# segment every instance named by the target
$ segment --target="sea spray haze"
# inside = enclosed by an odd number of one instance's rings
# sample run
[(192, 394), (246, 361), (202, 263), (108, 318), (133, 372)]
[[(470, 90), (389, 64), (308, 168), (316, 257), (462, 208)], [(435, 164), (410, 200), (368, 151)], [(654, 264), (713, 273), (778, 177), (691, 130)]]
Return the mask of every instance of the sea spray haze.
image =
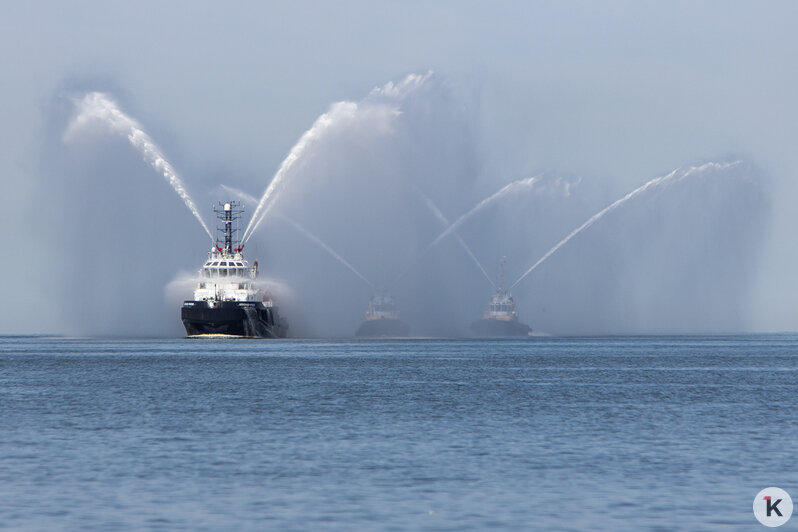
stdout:
[[(430, 107), (451, 109), (434, 78), (426, 83), (438, 91), (417, 90), (403, 98), (402, 113), (389, 118), (398, 135), (356, 137), (353, 131), (320, 141), (308, 166), (297, 171), (281, 206), (313, 231), (327, 246), (333, 248), (372, 280), (392, 290), (416, 334), (463, 334), (465, 324), (477, 316), (488, 295), (487, 285), (475, 275), (479, 270), (452, 241), (430, 257), (426, 254), (454, 232), (434, 226), (441, 220), (430, 210), (419, 209), (418, 199), (407, 195), (407, 188), (429, 189), (456, 226), (468, 237), (482, 262), (497, 262), (501, 255), (509, 256), (516, 276), (527, 270), (535, 254), (544, 255), (546, 242), (555, 243), (613, 199), (589, 180), (553, 174), (516, 180), (495, 177), (489, 181), (502, 183), (499, 191), (480, 199), (475, 186), (480, 173), (473, 138), (461, 135), (468, 118), (447, 113), (445, 121), (436, 115), (438, 130), (429, 131)], [(643, 207), (617, 211), (618, 223), (629, 228), (611, 234), (600, 228), (573, 245), (579, 255), (551, 268), (573, 274), (559, 277), (544, 294), (534, 282), (517, 285), (516, 296), (522, 313), (525, 306), (544, 331), (571, 333), (634, 330), (732, 330), (745, 326), (749, 293), (768, 213), (768, 203), (760, 172), (746, 164), (735, 170), (721, 162), (715, 175), (697, 177), (706, 186), (681, 185), (666, 193), (667, 201), (658, 201), (656, 192), (646, 196), (648, 185), (620, 204), (638, 201)], [(346, 334), (345, 320), (327, 314), (316, 299), (349, 305), (353, 296), (365, 298), (365, 285), (353, 279), (331, 284), (318, 274), (316, 259), (300, 261), (312, 265), (306, 272), (294, 271), (303, 316), (313, 316), (314, 334)], [(623, 249), (623, 241), (630, 241), (630, 231), (645, 235), (642, 254)], [(695, 267), (698, 284), (673, 280)], [(635, 286), (637, 268), (652, 273), (644, 286)], [(680, 235), (680, 240), (656, 241), (664, 231)], [(612, 249), (611, 264), (600, 264), (607, 251)], [(724, 273), (718, 277), (708, 271), (722, 264)], [(608, 284), (619, 287), (619, 295), (603, 288)], [(404, 111), (405, 107), (425, 110), (417, 115)], [(293, 235), (276, 228), (276, 238)], [(746, 231), (738, 232), (741, 217), (745, 219)], [(708, 316), (716, 306), (720, 312), (714, 317)], [(641, 186), (653, 176), (641, 176)], [(418, 102), (436, 102), (427, 108)], [(671, 266), (671, 273), (657, 271)], [(446, 163), (452, 168), (439, 170)]]
[[(514, 280), (590, 216), (651, 179), (691, 165), (736, 160), (752, 163), (749, 200), (721, 208), (719, 195), (733, 202), (744, 196), (741, 184), (722, 191), (686, 183), (629, 202), (568, 242), (514, 289), (520, 311), (534, 327), (557, 331), (628, 330), (668, 327), (661, 287), (669, 275), (638, 278), (667, 265), (700, 273), (701, 246), (688, 244), (665, 255), (654, 237), (676, 217), (696, 242), (702, 227), (711, 227), (721, 253), (737, 249), (744, 262), (726, 261), (710, 282), (674, 284), (710, 290), (724, 283), (738, 303), (724, 306), (723, 319), (700, 318), (673, 322), (673, 328), (698, 330), (734, 327), (793, 331), (798, 323), (798, 284), (793, 282), (798, 249), (795, 239), (798, 153), (795, 149), (798, 71), (787, 67), (798, 52), (794, 24), (796, 5), (780, 0), (766, 3), (570, 3), (510, 1), (502, 4), (380, 3), (357, 1), (338, 4), (243, 2), (230, 9), (212, 5), (91, 3), (66, 10), (20, 2), (5, 4), (0, 51), (6, 71), (0, 133), (0, 174), (4, 187), (0, 224), (23, 242), (25, 260), (6, 260), (0, 269), (7, 297), (15, 303), (0, 322), (6, 332), (116, 330), (182, 333), (173, 310), (152, 308), (168, 282), (182, 271), (194, 271), (205, 256), (207, 238), (158, 170), (152, 170), (126, 138), (109, 131), (84, 131), (81, 141), (65, 147), (61, 140), (75, 111), (72, 101), (93, 92), (106, 92), (142, 127), (178, 173), (210, 229), (218, 184), (230, 185), (260, 199), (294, 146), (337, 101), (363, 105), (371, 90), (436, 71), (419, 89), (392, 105), (391, 133), (370, 135), (329, 156), (395, 165), (418, 184), (450, 222), (511, 181), (541, 174), (575, 185), (508, 196), (457, 230), (492, 277), (499, 259), (506, 254), (508, 279)], [(358, 325), (370, 288), (323, 250), (270, 216), (280, 209), (326, 243), (376, 284), (390, 284), (395, 261), (377, 246), (367, 264), (344, 247), (365, 237), (353, 230), (343, 245), (334, 224), (322, 227), (294, 212), (304, 204), (285, 201), (315, 162), (310, 145), (283, 188), (246, 249), (271, 272), (297, 285), (303, 300), (292, 319), (299, 330), (344, 333)], [(447, 333), (472, 320), (485, 303), (490, 285), (456, 241), (446, 238), (393, 290), (408, 321)], [(330, 289), (327, 283), (290, 268), (291, 257), (313, 261), (336, 291), (337, 325), (301, 313), (322, 307), (313, 291)], [(403, 222), (414, 239), (411, 252), (422, 251), (436, 236), (440, 223), (430, 212), (409, 212)], [(666, 259), (639, 269), (632, 239), (610, 239), (632, 229), (652, 238), (639, 240)], [(705, 307), (676, 290), (682, 310)], [(743, 218), (742, 238), (721, 235)], [(305, 210), (326, 209), (324, 198), (312, 197)], [(270, 246), (274, 232), (285, 233), (286, 247)], [(703, 200), (707, 205), (700, 217), (690, 204)], [(631, 293), (625, 302), (613, 302), (622, 289)], [(766, 174), (773, 182), (756, 192)], [(363, 217), (355, 230), (372, 223)], [(402, 205), (413, 200), (394, 195)]]
[[(377, 287), (392, 290), (404, 315), (410, 317), (414, 298), (421, 297), (418, 333), (428, 333), (451, 313), (450, 302), (433, 296), (444, 284), (465, 285), (473, 272), (469, 269), (447, 268), (447, 262), (426, 264), (420, 273), (427, 282), (394, 287), (394, 281), (441, 226), (411, 186), (434, 191), (448, 190), (445, 200), (450, 209), (468, 205), (477, 169), (466, 117), (457, 111), (445, 80), (428, 74), (409, 76), (400, 81), (379, 86), (351, 106), (356, 109), (351, 120), (332, 126), (326, 135), (318, 138), (272, 208), (294, 219), (339, 253)], [(267, 217), (252, 239), (271, 252), (279, 277), (292, 277), (300, 307), (288, 314), (308, 324), (309, 335), (352, 335), (359, 324), (373, 290), (289, 225)], [(460, 265), (465, 256), (457, 255), (451, 263)], [(335, 313), (321, 300), (335, 305)], [(467, 278), (456, 279), (464, 271)]]
[(212, 234), (178, 174), (152, 139), (135, 120), (120, 110), (118, 105), (109, 94), (98, 92), (90, 92), (75, 102), (76, 112), (64, 135), (64, 140), (68, 142), (74, 139), (83, 129), (100, 126), (107, 127), (111, 131), (126, 138), (130, 143), (155, 170), (163, 176), (198, 221), (210, 238), (215, 238)]
[(767, 182), (759, 169), (736, 160), (728, 163), (706, 163), (678, 169), (653, 179), (617, 199), (558, 237), (546, 237), (551, 248), (539, 251), (529, 267), (517, 274), (513, 289), (520, 302), (533, 300), (531, 319), (546, 331), (568, 333), (573, 328), (585, 333), (702, 331), (715, 332), (742, 330), (750, 326), (753, 281), (756, 277), (770, 213)]
[[(295, 335), (348, 336), (356, 330), (374, 288), (390, 290), (415, 334), (457, 336), (480, 314), (493, 287), (478, 263), (493, 277), (500, 257), (507, 256), (507, 282), (520, 281), (513, 289), (520, 317), (536, 330), (550, 333), (700, 331), (739, 330), (747, 327), (750, 294), (769, 214), (768, 192), (760, 170), (747, 163), (714, 167), (656, 190), (644, 189), (566, 242), (524, 278), (520, 279), (545, 253), (598, 212), (629, 193), (609, 189), (595, 176), (536, 170), (498, 176), (485, 166), (473, 129), (474, 117), (444, 76), (417, 73), (366, 91), (362, 98), (332, 103), (309, 127), (276, 170), (243, 182), (237, 175), (224, 182), (183, 174), (183, 179), (205, 203), (240, 195), (252, 205), (244, 221), (248, 223), (246, 254), (287, 291), (281, 305)], [(160, 174), (164, 166), (151, 167), (136, 153), (134, 141), (85, 124), (77, 136), (75, 126), (57, 152), (59, 181), (49, 186), (50, 200), (63, 221), (53, 228), (54, 246), (63, 265), (54, 299), (71, 317), (72, 331), (98, 334), (180, 334), (176, 291), (204, 259), (208, 241), (200, 226)], [(639, 177), (636, 188), (657, 176), (655, 171)], [(163, 160), (168, 153), (147, 136)], [(168, 302), (164, 305), (164, 289), (170, 282)], [(168, 168), (180, 168), (185, 155)]]
[[(48, 207), (42, 212), (44, 245), (50, 273), (41, 280), (49, 289), (50, 301), (58, 308), (65, 332), (72, 334), (181, 335), (182, 327), (174, 309), (164, 304), (164, 288), (180, 271), (191, 271), (197, 268), (197, 251), (210, 249), (208, 236), (170, 184), (131, 143), (127, 137), (116, 133), (101, 121), (95, 120), (78, 129), (68, 129), (81, 110), (78, 104), (85, 93), (59, 93), (52, 107), (51, 137), (47, 145), (41, 171), (46, 180), (40, 184), (40, 201)], [(210, 205), (206, 204), (205, 218), (210, 214)], [(195, 258), (194, 263), (186, 262), (186, 257)]]

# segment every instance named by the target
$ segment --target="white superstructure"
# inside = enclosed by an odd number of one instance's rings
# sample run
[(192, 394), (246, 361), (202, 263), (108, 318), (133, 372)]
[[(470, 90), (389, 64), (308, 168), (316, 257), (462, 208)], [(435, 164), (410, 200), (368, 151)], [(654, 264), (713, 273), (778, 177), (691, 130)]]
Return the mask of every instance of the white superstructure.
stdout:
[(477, 337), (525, 337), (529, 335), (531, 328), (526, 324), (519, 322), (515, 307), (515, 303), (510, 293), (503, 288), (505, 258), (501, 258), (498, 285), (481, 319), (473, 323), (470, 328)]
[(252, 268), (242, 256), (241, 251), (230, 254), (221, 252), (217, 248), (210, 252), (208, 259), (199, 272), (199, 282), (194, 294), (194, 301), (252, 301), (263, 302), (265, 306), (271, 306), (271, 299), (267, 293), (253, 285), (257, 275), (257, 261)]
[(517, 320), (517, 314), (515, 310), (515, 303), (510, 293), (503, 288), (504, 268), (506, 257), (501, 258), (499, 272), (498, 287), (492, 297), (487, 309), (483, 314), (483, 319), (490, 320), (509, 321), (513, 321)]
[(365, 320), (395, 319), (399, 319), (400, 317), (394, 298), (386, 293), (375, 295), (369, 302), (368, 309), (365, 316)]
[(273, 305), (269, 294), (253, 285), (258, 273), (258, 265), (256, 260), (252, 268), (242, 255), (242, 245), (234, 243), (234, 236), (239, 230), (233, 225), (239, 220), (242, 210), (237, 202), (226, 202), (219, 209), (215, 209), (219, 219), (224, 225), (218, 229), (223, 233), (223, 239), (210, 250), (208, 259), (199, 272), (199, 282), (194, 294), (194, 301), (207, 301), (212, 308), (214, 302), (225, 301), (262, 302), (267, 308)]
[(505, 321), (512, 321), (517, 319), (517, 314), (515, 310), (515, 304), (513, 299), (509, 293), (499, 288), (492, 297), (487, 309), (483, 315), (483, 319), (489, 319)]

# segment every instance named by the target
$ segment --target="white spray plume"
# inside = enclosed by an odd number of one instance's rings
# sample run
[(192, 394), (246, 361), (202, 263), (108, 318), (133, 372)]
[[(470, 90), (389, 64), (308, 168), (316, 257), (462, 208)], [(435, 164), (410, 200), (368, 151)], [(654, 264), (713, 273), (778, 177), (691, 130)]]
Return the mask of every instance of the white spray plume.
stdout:
[(397, 100), (402, 100), (409, 94), (425, 85), (435, 74), (431, 70), (424, 74), (417, 74), (413, 73), (408, 75), (401, 81), (397, 83), (389, 82), (382, 86), (376, 87), (369, 93), (368, 98), (377, 98), (382, 97)]
[(164, 288), (164, 301), (171, 307), (179, 306), (184, 300), (189, 299), (193, 291), (197, 286), (200, 279), (197, 272), (192, 273), (184, 271), (180, 271)]
[(423, 75), (411, 74), (397, 84), (390, 82), (371, 91), (361, 104), (349, 101), (344, 101), (333, 104), (329, 110), (318, 117), (312, 126), (300, 138), (283, 161), (259, 201), (251, 219), (242, 235), (242, 242), (246, 243), (259, 226), (277, 199), (292, 171), (308, 153), (316, 142), (323, 138), (334, 128), (357, 118), (358, 114), (376, 105), (387, 106), (387, 116), (394, 118), (400, 115), (398, 103), (413, 91), (425, 84), (432, 75), (431, 71)]
[(531, 189), (539, 179), (539, 175), (515, 181), (504, 186), (498, 191), (482, 200), (474, 207), (456, 220), (437, 237), (427, 248), (424, 252), (425, 253), (435, 246), (441, 241), (455, 231), (472, 217), (490, 204), (507, 195), (520, 189)]
[(243, 234), (242, 242), (246, 243), (250, 236), (258, 227), (274, 201), (284, 186), (284, 182), (292, 169), (317, 139), (324, 135), (327, 130), (339, 122), (352, 117), (357, 110), (357, 104), (350, 102), (339, 102), (332, 105), (331, 109), (317, 118), (312, 127), (303, 134), (284, 160), (258, 203), (251, 219)]
[(510, 289), (513, 288), (558, 250), (581, 232), (587, 229), (604, 216), (635, 197), (655, 187), (663, 187), (682, 180), (692, 175), (699, 175), (708, 170), (722, 170), (740, 163), (741, 160), (729, 163), (710, 162), (699, 166), (692, 166), (685, 170), (678, 168), (666, 175), (654, 178), (620, 198), (592, 216), (585, 222), (570, 233), (548, 251), (511, 285)]
[(307, 238), (316, 244), (337, 260), (374, 290), (376, 290), (374, 284), (370, 281), (339, 254), (314, 234), (294, 220), (284, 215), (280, 215), (280, 218), (287, 222)]
[[(164, 288), (164, 300), (169, 306), (173, 307), (178, 305), (191, 296), (192, 292), (196, 289), (199, 282), (204, 281), (196, 272), (192, 273), (184, 271), (180, 271)], [(282, 302), (294, 298), (294, 294), (290, 284), (281, 279), (260, 276), (254, 283), (255, 287), (271, 294), (277, 301)]]
[(539, 179), (540, 175), (537, 175), (512, 182), (506, 185), (496, 192), (485, 198), (467, 212), (461, 216), (451, 224), (437, 237), (412, 261), (408, 265), (394, 280), (393, 285), (397, 282), (409, 272), (412, 267), (416, 264), (430, 251), (448, 236), (454, 232), (468, 220), (492, 203), (505, 196), (517, 190), (526, 188), (531, 189)]
[(159, 148), (138, 122), (120, 110), (116, 102), (107, 94), (100, 92), (90, 92), (81, 99), (76, 100), (77, 112), (68, 127), (64, 135), (64, 140), (70, 140), (76, 135), (78, 131), (98, 121), (104, 124), (114, 132), (125, 136), (134, 148), (141, 154), (145, 161), (161, 174), (172, 187), (202, 226), (212, 241), (213, 236), (194, 203), (177, 173)]
[(257, 205), (258, 199), (248, 193), (234, 187), (222, 184), (218, 188), (226, 194), (233, 196), (244, 204), (248, 206), (252, 206)]
[[(412, 185), (413, 188), (421, 198), (432, 213), (443, 225), (446, 229), (450, 225), (448, 220), (429, 196), (428, 196), (416, 186)], [(470, 248), (459, 234), (455, 232), (455, 237), (457, 242), (473, 261), (494, 289), (496, 288), (495, 284), (483, 266)]]
[(269, 277), (259, 276), (254, 283), (255, 287), (259, 288), (271, 296), (277, 302), (281, 305), (294, 303), (296, 299), (296, 295), (291, 284), (285, 280), (273, 277)]

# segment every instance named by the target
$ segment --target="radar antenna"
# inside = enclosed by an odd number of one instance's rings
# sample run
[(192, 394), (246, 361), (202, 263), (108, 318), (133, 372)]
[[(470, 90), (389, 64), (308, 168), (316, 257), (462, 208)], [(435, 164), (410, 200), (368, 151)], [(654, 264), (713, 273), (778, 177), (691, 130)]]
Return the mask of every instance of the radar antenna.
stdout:
[(218, 206), (213, 208), (218, 220), (222, 222), (222, 227), (217, 227), (217, 232), (221, 233), (221, 238), (217, 237), (216, 242), (217, 249), (225, 256), (231, 256), (242, 251), (243, 247), (240, 240), (237, 236), (240, 231), (240, 223), (238, 223), (244, 210), (239, 201), (229, 201), (224, 203), (220, 202)]
[(499, 270), (499, 281), (498, 279), (499, 292), (503, 292), (504, 267), (506, 262), (506, 256), (503, 256), (500, 261)]

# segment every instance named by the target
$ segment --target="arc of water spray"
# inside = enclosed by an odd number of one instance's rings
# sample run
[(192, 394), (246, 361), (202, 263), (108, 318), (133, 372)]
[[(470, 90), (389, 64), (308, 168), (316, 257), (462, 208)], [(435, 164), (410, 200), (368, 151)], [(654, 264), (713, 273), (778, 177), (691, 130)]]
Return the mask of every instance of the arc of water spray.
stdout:
[[(416, 186), (412, 185), (413, 188), (436, 218), (443, 224), (446, 229), (450, 226), (449, 222), (445, 216), (435, 204), (429, 196), (428, 196)], [(483, 266), (461, 236), (455, 232), (454, 235), (457, 241), (462, 248), (469, 256), (495, 290), (495, 284)]]
[(219, 186), (225, 193), (230, 194), (234, 196), (244, 203), (248, 205), (255, 205), (258, 200), (253, 196), (241, 190), (225, 184), (220, 184)]
[(504, 186), (500, 190), (479, 202), (477, 205), (456, 220), (450, 225), (425, 249), (424, 254), (434, 247), (445, 238), (454, 232), (468, 220), (487, 206), (497, 200), (516, 190), (523, 188), (532, 188), (539, 178), (540, 175), (518, 180)]
[[(376, 100), (387, 100), (394, 103), (402, 100), (409, 94), (423, 86), (433, 75), (433, 71), (428, 71), (425, 75), (410, 74), (397, 84), (390, 82), (372, 90), (361, 105), (351, 101), (344, 101), (333, 104), (329, 110), (318, 117), (312, 126), (300, 138), (283, 161), (259, 201), (251, 219), (242, 236), (242, 243), (246, 243), (258, 227), (277, 199), (292, 169), (306, 154), (316, 141), (325, 135), (331, 128), (347, 119), (352, 119), (362, 107), (367, 107)], [(398, 108), (393, 110), (392, 116), (399, 116)]]
[(318, 237), (294, 220), (284, 215), (280, 215), (280, 218), (284, 220), (294, 227), (294, 228), (320, 247), (346, 267), (374, 290), (376, 290), (376, 286), (372, 283), (338, 253), (325, 243)]
[(521, 189), (528, 188), (532, 188), (539, 179), (541, 174), (538, 175), (514, 181), (506, 185), (496, 192), (481, 201), (471, 209), (457, 219), (451, 224), (437, 237), (394, 279), (393, 283), (397, 282), (408, 273), (413, 266), (417, 263), (431, 250), (447, 237), (454, 232), (467, 221), (476, 214), (492, 203), (512, 192)]
[(323, 135), (325, 131), (345, 117), (350, 117), (357, 111), (357, 104), (353, 102), (338, 102), (327, 112), (319, 116), (311, 127), (303, 134), (284, 160), (262, 196), (242, 237), (242, 243), (246, 243), (253, 233), (258, 227), (283, 188), (286, 177), (297, 163), (319, 137)]
[(592, 216), (585, 222), (570, 233), (549, 250), (510, 286), (511, 290), (533, 271), (563, 246), (580, 233), (587, 229), (604, 216), (635, 197), (655, 187), (663, 187), (682, 180), (696, 173), (700, 173), (710, 169), (716, 169), (721, 170), (738, 164), (742, 161), (736, 161), (729, 163), (718, 163), (714, 162), (706, 163), (700, 166), (693, 166), (685, 170), (677, 169), (664, 176), (654, 178), (620, 198)]
[(78, 108), (78, 113), (71, 122), (64, 137), (69, 138), (80, 128), (95, 120), (100, 120), (109, 126), (115, 132), (126, 136), (131, 145), (142, 155), (143, 159), (162, 175), (172, 187), (201, 225), (213, 242), (213, 235), (203, 219), (180, 178), (161, 150), (136, 120), (122, 112), (114, 100), (107, 94), (100, 92), (89, 92), (80, 101), (76, 101)]

